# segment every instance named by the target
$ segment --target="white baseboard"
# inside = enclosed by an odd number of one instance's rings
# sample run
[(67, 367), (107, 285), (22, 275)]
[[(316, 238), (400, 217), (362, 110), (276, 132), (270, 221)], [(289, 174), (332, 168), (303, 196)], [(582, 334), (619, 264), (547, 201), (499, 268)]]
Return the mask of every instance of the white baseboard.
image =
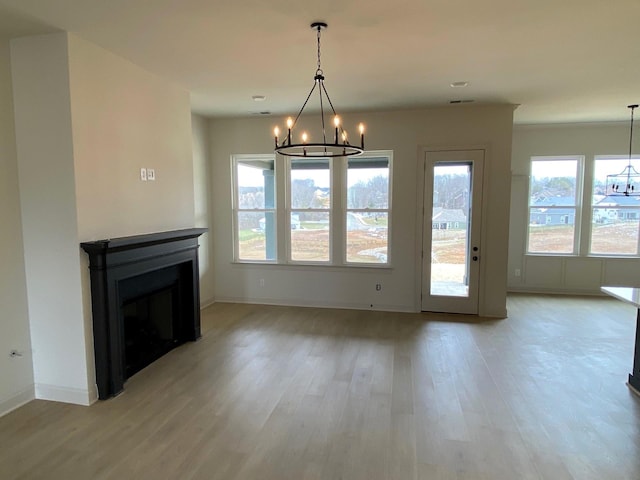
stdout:
[(79, 389), (42, 384), (35, 384), (35, 398), (40, 399), (87, 406), (92, 404), (97, 397), (96, 393), (88, 390)]
[(211, 299), (201, 300), (200, 305), (200, 309), (202, 310), (214, 304), (216, 300), (213, 298), (209, 298)]
[(34, 386), (30, 385), (28, 388), (9, 397), (4, 399), (0, 400), (0, 417), (7, 414), (16, 409), (35, 399), (35, 393)]
[(271, 299), (267, 298), (255, 299), (236, 297), (218, 297), (215, 302), (241, 303), (244, 304), (256, 304), (282, 306), (325, 308), (359, 310), (384, 311), (389, 312), (417, 313), (415, 309), (404, 305), (369, 305), (354, 303), (331, 302), (331, 303), (308, 301), (295, 301), (279, 299)]
[(513, 293), (516, 294), (551, 295), (581, 296), (600, 296), (605, 297), (608, 296), (600, 291), (582, 290), (576, 290), (556, 288), (532, 287), (526, 287), (508, 286), (507, 290), (507, 294)]

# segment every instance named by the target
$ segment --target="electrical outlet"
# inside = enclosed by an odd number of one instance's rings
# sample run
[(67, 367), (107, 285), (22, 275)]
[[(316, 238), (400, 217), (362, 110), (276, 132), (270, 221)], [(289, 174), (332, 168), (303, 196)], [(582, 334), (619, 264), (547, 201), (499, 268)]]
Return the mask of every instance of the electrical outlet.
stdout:
[(379, 283), (377, 283), (375, 287), (376, 289), (376, 291), (381, 291), (382, 289), (382, 285)]
[(140, 180), (143, 181), (147, 181), (147, 169), (145, 168), (141, 168), (140, 171)]
[(147, 179), (150, 181), (154, 181), (156, 180), (155, 169), (151, 168), (148, 168), (147, 171)]
[(521, 270), (519, 269), (515, 269), (515, 272), (514, 270), (515, 277), (520, 277), (521, 275)]

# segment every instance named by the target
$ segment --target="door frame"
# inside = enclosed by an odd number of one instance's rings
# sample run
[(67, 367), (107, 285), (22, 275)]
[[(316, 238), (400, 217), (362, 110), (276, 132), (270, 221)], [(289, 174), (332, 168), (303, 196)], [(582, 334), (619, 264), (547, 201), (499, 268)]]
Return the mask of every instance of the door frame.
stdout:
[[(422, 312), (422, 303), (421, 298), (423, 273), (422, 268), (424, 221), (425, 182), (426, 154), (430, 152), (443, 152), (473, 150), (484, 150), (482, 187), (483, 191), (483, 196), (481, 204), (481, 221), (480, 242), (484, 251), (486, 251), (488, 201), (486, 201), (489, 190), (489, 177), (491, 153), (490, 145), (484, 144), (471, 144), (469, 145), (442, 145), (438, 146), (422, 145), (418, 146), (416, 178), (417, 182), (416, 209), (415, 275), (414, 308), (416, 312)], [(485, 289), (486, 263), (481, 261), (479, 267), (478, 315), (483, 316), (486, 311)]]

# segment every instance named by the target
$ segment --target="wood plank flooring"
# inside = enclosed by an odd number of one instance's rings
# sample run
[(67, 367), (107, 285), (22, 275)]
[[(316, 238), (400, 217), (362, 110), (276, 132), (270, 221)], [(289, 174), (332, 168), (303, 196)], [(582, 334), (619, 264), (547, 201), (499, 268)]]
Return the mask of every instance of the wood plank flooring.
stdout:
[(511, 295), (508, 320), (483, 320), (457, 315), (414, 314), (229, 304), (215, 304), (203, 311), (203, 339), (180, 347), (130, 379), (119, 397), (85, 407), (36, 400), (0, 419), (0, 479), (258, 479), (539, 480), (640, 479), (640, 400), (624, 384), (632, 365), (636, 310), (618, 301), (606, 298)]

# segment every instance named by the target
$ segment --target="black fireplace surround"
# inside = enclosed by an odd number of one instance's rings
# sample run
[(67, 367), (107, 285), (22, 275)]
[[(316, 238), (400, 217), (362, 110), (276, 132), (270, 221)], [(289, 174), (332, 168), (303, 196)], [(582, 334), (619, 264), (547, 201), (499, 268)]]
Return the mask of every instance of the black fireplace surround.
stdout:
[[(145, 366), (184, 341), (195, 341), (201, 336), (200, 327), (199, 273), (198, 264), (198, 237), (206, 232), (206, 228), (187, 229), (80, 243), (81, 247), (89, 254), (96, 377), (99, 398), (103, 400), (122, 392), (126, 379)], [(156, 331), (155, 335), (149, 335), (148, 331)]]

